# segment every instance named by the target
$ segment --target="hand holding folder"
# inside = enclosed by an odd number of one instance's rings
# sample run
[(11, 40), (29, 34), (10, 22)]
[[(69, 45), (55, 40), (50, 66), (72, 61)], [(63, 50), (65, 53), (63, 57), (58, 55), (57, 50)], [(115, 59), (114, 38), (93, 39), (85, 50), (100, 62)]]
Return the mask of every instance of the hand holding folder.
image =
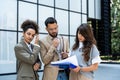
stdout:
[(69, 57), (63, 60), (52, 62), (51, 61), (51, 65), (55, 66), (59, 66), (57, 67), (65, 69), (70, 68), (76, 68), (78, 66), (78, 62), (76, 56), (75, 55), (70, 57)]

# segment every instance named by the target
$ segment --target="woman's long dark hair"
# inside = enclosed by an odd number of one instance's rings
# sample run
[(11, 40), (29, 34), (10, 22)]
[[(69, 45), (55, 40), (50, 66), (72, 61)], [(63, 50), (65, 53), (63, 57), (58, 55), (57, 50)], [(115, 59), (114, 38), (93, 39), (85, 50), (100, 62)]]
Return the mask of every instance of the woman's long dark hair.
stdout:
[(81, 24), (77, 29), (76, 34), (75, 42), (72, 48), (72, 50), (76, 50), (79, 46), (78, 33), (82, 35), (85, 39), (85, 41), (83, 43), (83, 49), (82, 47), (84, 59), (86, 61), (88, 61), (90, 57), (89, 58), (91, 48), (94, 43), (96, 46), (96, 41), (94, 37), (92, 29), (89, 25), (84, 23), (85, 24)]

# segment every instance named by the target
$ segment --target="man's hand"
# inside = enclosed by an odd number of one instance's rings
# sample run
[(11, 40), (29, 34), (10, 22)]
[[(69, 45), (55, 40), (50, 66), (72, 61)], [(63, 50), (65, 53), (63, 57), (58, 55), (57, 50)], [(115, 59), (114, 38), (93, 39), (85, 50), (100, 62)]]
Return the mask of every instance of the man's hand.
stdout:
[(33, 67), (34, 70), (37, 71), (39, 69), (40, 65), (39, 63), (35, 63)]
[(62, 59), (68, 58), (68, 54), (64, 52), (62, 52), (61, 55)]
[(57, 48), (57, 46), (58, 46), (60, 41), (59, 40), (58, 38), (55, 38), (52, 43), (53, 46)]

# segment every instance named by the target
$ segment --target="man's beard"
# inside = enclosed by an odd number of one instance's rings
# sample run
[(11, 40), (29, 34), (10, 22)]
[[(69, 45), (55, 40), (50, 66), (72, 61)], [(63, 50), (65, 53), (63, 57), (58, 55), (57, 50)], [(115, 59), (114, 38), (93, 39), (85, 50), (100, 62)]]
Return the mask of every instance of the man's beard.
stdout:
[(49, 33), (50, 36), (54, 38), (57, 37), (58, 33), (55, 34), (57, 35), (53, 35)]

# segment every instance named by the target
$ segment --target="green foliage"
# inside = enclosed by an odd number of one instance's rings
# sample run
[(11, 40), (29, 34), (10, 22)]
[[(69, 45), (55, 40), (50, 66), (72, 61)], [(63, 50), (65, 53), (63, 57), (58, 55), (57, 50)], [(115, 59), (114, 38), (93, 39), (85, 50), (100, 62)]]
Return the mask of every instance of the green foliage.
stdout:
[(112, 56), (101, 56), (101, 59), (104, 60), (112, 60)]
[(116, 61), (120, 60), (120, 56), (119, 55), (117, 56), (112, 56), (114, 55), (110, 56), (112, 55), (109, 55), (105, 56), (101, 56), (101, 59), (104, 60), (116, 60)]
[(120, 0), (111, 0), (111, 20), (112, 32), (111, 39), (112, 45), (111, 43), (112, 49), (112, 53), (115, 53), (120, 54)]

